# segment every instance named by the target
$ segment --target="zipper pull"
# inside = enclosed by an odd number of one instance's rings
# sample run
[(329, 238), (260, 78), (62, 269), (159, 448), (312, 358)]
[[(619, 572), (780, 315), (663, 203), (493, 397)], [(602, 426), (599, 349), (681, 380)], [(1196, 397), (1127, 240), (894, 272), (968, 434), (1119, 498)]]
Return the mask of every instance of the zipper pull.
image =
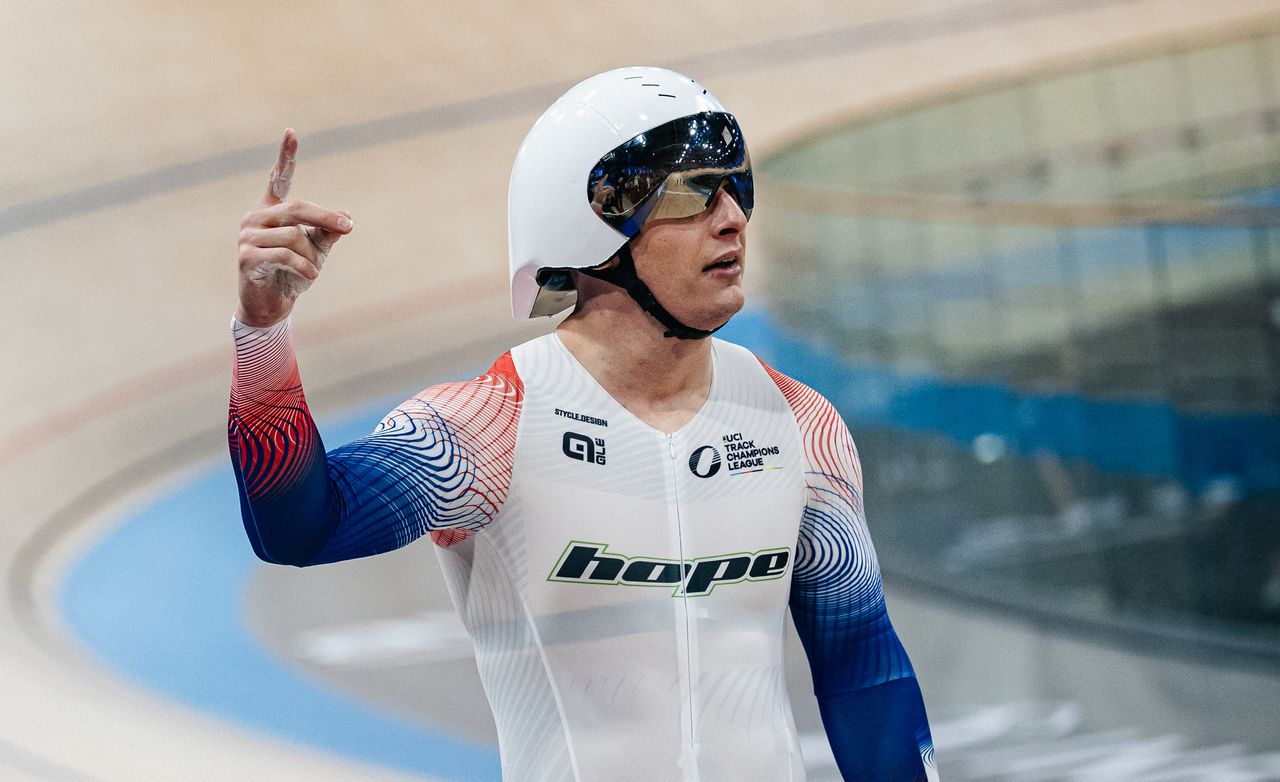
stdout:
[(670, 452), (672, 460), (675, 460), (677, 457), (673, 436), (669, 435), (666, 437)]

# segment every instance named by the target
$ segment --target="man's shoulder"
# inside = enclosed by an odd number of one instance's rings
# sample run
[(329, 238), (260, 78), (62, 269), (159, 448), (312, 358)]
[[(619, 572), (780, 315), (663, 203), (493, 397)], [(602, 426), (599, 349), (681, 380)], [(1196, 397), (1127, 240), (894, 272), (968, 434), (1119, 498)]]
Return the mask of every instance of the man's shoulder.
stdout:
[(754, 354), (750, 353), (754, 361), (761, 367), (781, 393), (793, 410), (803, 407), (819, 406), (830, 407), (830, 402), (819, 392), (805, 383), (775, 368), (765, 360)]
[(519, 413), (524, 394), (524, 387), (512, 356), (512, 351), (508, 350), (496, 359), (485, 372), (471, 379), (441, 383), (425, 388), (398, 406), (392, 415), (403, 414), (415, 418), (427, 417), (439, 420), (457, 430), (472, 428), (482, 422), (492, 423), (494, 416), (515, 418)]
[(513, 358), (513, 349), (505, 352), (494, 361), (486, 372), (471, 382), (480, 382), (487, 378), (501, 379), (508, 383), (522, 387), (521, 379)]
[(788, 378), (775, 370), (763, 359), (758, 356), (749, 348), (738, 343), (715, 337), (712, 341), (718, 361), (734, 369), (756, 373), (764, 372), (774, 383), (778, 383), (778, 378)]
[(749, 362), (754, 369), (763, 373), (784, 399), (798, 425), (804, 430), (830, 427), (842, 420), (837, 410), (824, 395), (805, 383), (778, 370), (746, 347), (717, 338), (716, 346), (720, 356), (729, 356), (737, 362)]

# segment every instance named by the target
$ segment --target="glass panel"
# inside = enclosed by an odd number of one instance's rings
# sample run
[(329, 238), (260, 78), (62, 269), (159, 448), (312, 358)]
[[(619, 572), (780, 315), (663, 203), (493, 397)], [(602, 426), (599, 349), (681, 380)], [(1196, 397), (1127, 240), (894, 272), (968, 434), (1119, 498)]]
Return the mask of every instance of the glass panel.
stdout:
[(829, 395), (858, 432), (882, 565), (945, 588), (1073, 617), (1197, 631), (1269, 648), (1280, 657), (1280, 377), (1280, 34), (1053, 74), (833, 129), (760, 165), (764, 175), (787, 183), (764, 230), (772, 242), (774, 315), (807, 347), (804, 375)]

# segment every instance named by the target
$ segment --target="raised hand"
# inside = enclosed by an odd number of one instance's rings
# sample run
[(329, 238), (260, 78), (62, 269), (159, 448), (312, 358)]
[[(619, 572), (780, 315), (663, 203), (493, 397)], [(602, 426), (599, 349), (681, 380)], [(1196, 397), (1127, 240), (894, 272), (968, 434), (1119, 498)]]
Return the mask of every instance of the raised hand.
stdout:
[(317, 277), (329, 252), (338, 239), (352, 230), (350, 215), (346, 211), (326, 209), (310, 202), (288, 198), (295, 167), (298, 142), (293, 129), (287, 129), (282, 140), (278, 158), (271, 172), (267, 188), (256, 208), (246, 213), (242, 221), (239, 242), (239, 305), (235, 319), (247, 325), (263, 327), (279, 322), (290, 314), (295, 300)]

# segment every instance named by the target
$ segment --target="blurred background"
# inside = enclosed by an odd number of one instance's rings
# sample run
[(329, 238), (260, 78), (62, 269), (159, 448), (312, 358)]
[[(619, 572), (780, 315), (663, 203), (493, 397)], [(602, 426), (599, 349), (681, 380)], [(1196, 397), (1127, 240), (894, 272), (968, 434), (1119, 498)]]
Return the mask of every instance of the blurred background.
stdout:
[[(710, 5), (654, 1), (640, 9), (543, 2), (171, 6), (151, 3), (0, 5), (0, 330), (5, 334), (0, 413), (0, 550), (0, 780), (499, 779), (491, 717), (428, 544), (363, 561), (301, 571), (258, 564), (244, 539), (224, 440), (237, 222), (262, 191), (284, 126), (301, 133), (295, 196), (353, 212), (355, 227), (294, 313), (303, 377), (329, 446), (368, 432), (387, 409), (424, 386), (477, 373), (509, 346), (554, 327), (551, 322), (511, 323), (506, 296), (505, 191), (516, 146), (540, 111), (573, 83), (603, 69), (641, 62), (680, 69), (704, 82), (738, 115), (753, 151), (759, 188), (748, 259), (751, 305), (724, 332), (828, 396), (843, 413), (863, 454), (868, 512), (895, 621), (920, 674), (944, 780), (1280, 780), (1280, 122), (1280, 3), (1273, 0), (1007, 0)], [(789, 680), (811, 780), (838, 780), (793, 636)]]

